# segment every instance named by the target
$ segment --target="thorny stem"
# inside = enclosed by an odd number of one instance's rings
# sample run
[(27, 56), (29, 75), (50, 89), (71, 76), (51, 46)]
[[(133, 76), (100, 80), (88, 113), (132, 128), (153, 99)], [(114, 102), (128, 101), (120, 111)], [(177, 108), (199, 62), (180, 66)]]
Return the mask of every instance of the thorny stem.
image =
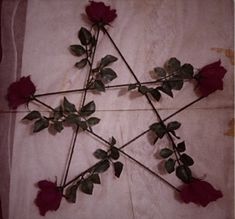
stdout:
[(91, 61), (91, 63), (87, 79), (85, 87), (86, 89), (84, 91), (84, 96), (82, 102), (82, 106), (84, 105), (86, 98), (87, 90), (87, 86), (88, 86), (91, 74), (94, 60), (96, 50), (99, 34), (100, 30), (98, 27), (95, 43), (94, 50), (92, 54)]
[(67, 180), (68, 174), (72, 159), (72, 155), (73, 155), (76, 142), (78, 134), (79, 128), (79, 126), (77, 125), (73, 141), (70, 154), (68, 161), (67, 167), (65, 172), (65, 176), (63, 182), (63, 184), (62, 184), (64, 188), (64, 184), (65, 185)]
[(131, 73), (132, 75), (135, 79), (137, 83), (137, 84), (141, 85), (141, 84), (137, 77), (128, 63), (125, 58), (122, 54), (121, 52), (114, 41), (113, 40), (109, 33), (108, 32), (105, 28), (104, 26), (103, 29), (102, 29), (108, 37), (115, 48), (121, 57), (124, 62)]
[[(40, 97), (53, 95), (62, 94), (78, 92), (82, 92), (86, 90), (89, 91), (91, 91), (97, 89), (92, 87), (89, 87), (80, 89), (75, 89), (60, 91), (51, 92), (39, 94), (33, 95), (36, 97)], [(164, 80), (172, 76), (172, 74), (169, 75), (164, 77), (163, 77), (159, 79), (153, 81), (149, 81), (141, 82), (141, 85), (145, 85), (161, 83)], [(138, 85), (138, 83), (125, 83), (127, 84), (110, 85), (105, 86), (105, 89), (119, 88), (123, 87), (127, 87), (131, 85)], [(177, 81), (180, 79), (171, 79), (167, 81)]]
[[(64, 179), (62, 188), (64, 188), (64, 184), (65, 185), (67, 180), (68, 174), (70, 168), (71, 162), (73, 156), (74, 150), (76, 143), (78, 132), (79, 130), (79, 126), (77, 125), (75, 134), (71, 150), (69, 157), (69, 158), (66, 170)], [(91, 59), (91, 61), (89, 65), (89, 71), (85, 85), (85, 88), (87, 88), (89, 83), (90, 76), (92, 71), (93, 64), (96, 50), (96, 47), (98, 40), (100, 30), (98, 27), (97, 33), (95, 39), (95, 44)], [(82, 101), (81, 107), (83, 107), (85, 103), (87, 93), (87, 89), (84, 90), (84, 95)], [(87, 48), (86, 46), (86, 51), (87, 57), (88, 59), (88, 55)]]

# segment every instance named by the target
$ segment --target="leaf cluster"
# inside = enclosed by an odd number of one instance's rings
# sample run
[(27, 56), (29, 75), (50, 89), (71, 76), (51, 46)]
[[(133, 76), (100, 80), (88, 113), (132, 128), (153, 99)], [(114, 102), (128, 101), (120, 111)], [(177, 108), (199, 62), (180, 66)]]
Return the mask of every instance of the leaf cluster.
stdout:
[(110, 166), (110, 162), (113, 165), (114, 171), (115, 176), (119, 178), (123, 169), (123, 163), (119, 162), (121, 161), (116, 161), (119, 159), (120, 155), (120, 153), (117, 147), (113, 146), (116, 144), (116, 141), (114, 137), (112, 137), (109, 150), (107, 151), (102, 150), (104, 149), (98, 149), (94, 152), (94, 156), (98, 159), (100, 159), (104, 162), (102, 164), (98, 165), (95, 169), (96, 172), (102, 172), (106, 171)]
[(95, 105), (94, 101), (92, 101), (83, 106), (80, 110), (77, 110), (74, 104), (68, 101), (66, 97), (64, 97), (64, 99), (62, 103), (52, 111), (52, 113), (50, 117), (46, 117), (42, 115), (39, 111), (32, 111), (23, 118), (23, 120), (35, 121), (34, 124), (33, 128), (33, 132), (38, 132), (46, 128), (53, 128), (53, 130), (57, 132), (61, 132), (64, 128), (64, 126), (68, 125), (70, 126), (74, 126), (74, 125), (78, 127), (82, 130), (86, 130), (86, 129), (95, 125), (99, 123), (100, 119), (96, 117), (88, 117), (91, 115), (95, 112)]
[(89, 195), (92, 195), (94, 187), (94, 184), (101, 184), (100, 178), (99, 174), (92, 172), (88, 173), (86, 174), (88, 175), (82, 177), (71, 185), (66, 188), (65, 195), (66, 200), (71, 203), (75, 203), (76, 201), (77, 191), (78, 189), (82, 192)]
[(120, 161), (116, 161), (120, 158), (119, 150), (115, 147), (116, 141), (114, 137), (112, 137), (110, 145), (110, 149), (107, 151), (102, 150), (104, 149), (98, 149), (94, 152), (94, 156), (98, 159), (101, 160), (93, 166), (89, 171), (90, 172), (84, 172), (80, 178), (66, 189), (65, 196), (68, 202), (75, 203), (76, 201), (77, 190), (79, 189), (82, 192), (89, 195), (92, 195), (94, 187), (94, 184), (101, 184), (101, 182), (99, 174), (103, 173), (109, 169), (111, 164), (113, 165), (115, 176), (119, 178), (123, 169), (123, 165)]
[(92, 76), (90, 84), (90, 87), (97, 91), (105, 92), (105, 84), (107, 84), (116, 78), (117, 76), (116, 72), (112, 69), (108, 67), (107, 66), (116, 61), (117, 61), (117, 57), (111, 55), (107, 55), (101, 59), (98, 65), (95, 69), (92, 70)]
[(161, 84), (160, 86), (154, 87), (139, 86), (135, 84), (130, 84), (127, 90), (131, 90), (137, 88), (140, 93), (144, 95), (149, 94), (154, 100), (158, 101), (161, 99), (162, 93), (163, 93), (173, 98), (173, 90), (181, 90), (183, 86), (185, 78), (186, 79), (192, 79), (194, 74), (193, 67), (192, 65), (187, 63), (182, 65), (180, 61), (174, 57), (172, 57), (165, 63), (164, 67), (158, 67), (154, 68), (154, 72), (153, 70), (155, 76)]
[(177, 138), (178, 138), (180, 137), (176, 136), (175, 131), (176, 130), (179, 128), (180, 128), (181, 124), (177, 121), (171, 121), (173, 122), (169, 122), (166, 126), (165, 124), (160, 122), (156, 123), (154, 123), (151, 125), (150, 126), (150, 130), (151, 130), (156, 134), (158, 138), (161, 138), (168, 132), (172, 134)]
[(81, 27), (78, 33), (78, 37), (80, 41), (80, 44), (74, 44), (69, 47), (70, 51), (74, 56), (80, 57), (83, 58), (79, 61), (75, 63), (75, 67), (80, 68), (78, 69), (84, 68), (87, 64), (91, 65), (91, 57), (93, 50), (94, 46), (96, 45), (96, 41), (95, 37), (90, 31), (83, 27)]
[[(190, 182), (192, 178), (192, 174), (190, 168), (194, 163), (193, 159), (187, 154), (185, 152), (186, 148), (185, 143), (184, 141), (177, 144), (176, 148), (172, 149), (174, 150), (168, 148), (164, 148), (160, 150), (160, 156), (165, 159), (164, 167), (168, 173), (171, 173), (175, 171), (177, 177), (183, 181), (183, 182), (188, 183)], [(177, 153), (177, 158), (173, 158), (172, 155), (174, 154)]]

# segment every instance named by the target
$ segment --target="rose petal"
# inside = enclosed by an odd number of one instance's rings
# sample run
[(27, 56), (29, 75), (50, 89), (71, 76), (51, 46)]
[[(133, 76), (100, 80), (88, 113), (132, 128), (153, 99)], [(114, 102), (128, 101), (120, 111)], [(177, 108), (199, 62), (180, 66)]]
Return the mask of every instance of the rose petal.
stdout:
[(114, 20), (117, 17), (116, 10), (113, 9), (112, 11), (110, 8), (110, 6), (106, 6), (103, 2), (97, 2), (91, 1), (89, 5), (85, 9), (89, 19), (90, 19), (91, 22), (96, 23), (96, 24), (101, 23), (104, 25), (108, 24)]
[(12, 83), (8, 88), (6, 99), (8, 100), (8, 104), (10, 108), (16, 109), (19, 105), (26, 103), (30, 100), (30, 96), (31, 96), (35, 93), (36, 89), (35, 85), (33, 83), (30, 78), (30, 76), (26, 76), (28, 77), (21, 77), (20, 80), (17, 81)]
[(198, 82), (198, 86), (202, 96), (207, 96), (217, 90), (223, 90), (223, 79), (227, 71), (223, 66), (220, 66), (221, 62), (220, 60), (211, 64), (207, 65), (201, 69), (198, 73), (195, 78), (197, 78)]
[(46, 180), (42, 180), (37, 183), (38, 187), (42, 190), (39, 191), (35, 200), (35, 204), (38, 206), (40, 213), (40, 215), (45, 216), (46, 212), (49, 211), (56, 210), (59, 208), (62, 197), (62, 193), (61, 192), (57, 186), (56, 183), (51, 182)]
[(215, 190), (213, 186), (209, 183), (208, 182), (196, 179), (194, 179), (191, 183), (187, 184), (184, 184), (181, 189), (180, 196), (183, 202), (187, 203), (192, 202), (196, 204), (200, 205), (204, 207), (208, 205), (211, 202), (215, 201), (219, 198), (223, 197), (221, 191), (217, 190)]

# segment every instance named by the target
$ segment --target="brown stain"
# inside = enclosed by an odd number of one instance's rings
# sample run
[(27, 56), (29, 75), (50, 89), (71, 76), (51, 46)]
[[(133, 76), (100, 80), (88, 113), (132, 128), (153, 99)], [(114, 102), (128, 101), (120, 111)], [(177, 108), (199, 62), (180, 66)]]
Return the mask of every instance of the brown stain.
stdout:
[(234, 55), (234, 50), (230, 49), (218, 48), (211, 48), (211, 50), (218, 52), (216, 53), (220, 53), (224, 54), (227, 58), (229, 58), (231, 65), (234, 65), (235, 64)]
[(228, 126), (229, 126), (228, 130), (224, 133), (224, 135), (234, 137), (235, 135), (234, 129), (235, 127), (235, 120), (233, 117), (233, 119), (229, 121)]

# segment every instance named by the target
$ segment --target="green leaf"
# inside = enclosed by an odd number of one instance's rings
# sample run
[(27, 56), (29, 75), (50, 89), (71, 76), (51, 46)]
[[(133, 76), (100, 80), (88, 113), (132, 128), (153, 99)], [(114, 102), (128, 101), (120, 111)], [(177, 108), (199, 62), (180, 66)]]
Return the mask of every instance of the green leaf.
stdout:
[(102, 69), (100, 73), (101, 79), (104, 84), (108, 83), (113, 80), (117, 77), (117, 74), (110, 68), (106, 68)]
[(79, 31), (78, 36), (80, 40), (82, 45), (87, 45), (91, 43), (92, 37), (91, 33), (85, 28), (83, 26)]
[(128, 87), (128, 91), (135, 89), (137, 86), (136, 84), (130, 84)]
[(156, 73), (157, 77), (161, 77), (159, 78), (164, 77), (166, 76), (166, 71), (164, 69), (160, 67), (156, 67), (155, 69), (154, 67), (154, 72)]
[(105, 91), (105, 86), (103, 82), (99, 80), (95, 80), (93, 84), (93, 85), (95, 89), (95, 90), (103, 92)]
[(118, 161), (118, 162), (113, 163), (114, 170), (115, 174), (115, 176), (119, 178), (122, 172), (123, 168), (123, 163), (122, 163)]
[(75, 203), (76, 201), (76, 195), (78, 187), (78, 185), (72, 185), (70, 186), (66, 189), (65, 194), (66, 200), (70, 203)]
[(41, 116), (40, 112), (36, 111), (31, 111), (30, 113), (25, 116), (22, 120), (33, 120), (39, 118), (41, 118)]
[(91, 177), (90, 175), (88, 179), (90, 180), (95, 184), (101, 184), (100, 178), (98, 174), (92, 174)]
[(147, 94), (150, 90), (148, 87), (144, 86), (140, 86), (138, 89), (139, 92), (144, 95), (145, 94)]
[(81, 45), (71, 45), (70, 48), (71, 53), (76, 56), (80, 56), (84, 54), (85, 54), (86, 51), (85, 50)]
[(194, 72), (193, 67), (191, 64), (185, 64), (182, 66), (181, 67), (179, 72), (181, 77), (185, 79), (192, 79), (193, 77)]
[(161, 138), (165, 135), (166, 131), (165, 127), (160, 123), (155, 123), (151, 125), (150, 128), (159, 138)]
[(180, 157), (180, 160), (183, 164), (188, 166), (192, 166), (194, 163), (193, 159), (188, 155), (184, 153), (184, 155), (183, 153)]
[(92, 181), (90, 179), (86, 179), (82, 181), (79, 188), (80, 188), (81, 191), (86, 194), (92, 195), (94, 186)]
[(167, 130), (170, 131), (168, 132), (173, 131), (179, 128), (181, 125), (179, 122), (175, 121), (171, 122), (167, 124)]
[(107, 158), (107, 152), (101, 149), (97, 149), (93, 154), (97, 159), (103, 159)]
[(45, 118), (41, 118), (34, 123), (34, 127), (33, 132), (35, 133), (40, 131), (48, 127), (49, 125), (49, 121)]
[(184, 152), (186, 148), (185, 146), (185, 142), (184, 141), (177, 144), (177, 148), (176, 148), (178, 152)]
[(75, 68), (76, 66), (79, 70), (80, 69), (86, 66), (87, 64), (87, 58), (85, 58), (79, 61), (80, 62), (75, 63)]
[(164, 66), (166, 70), (168, 73), (172, 73), (176, 71), (180, 68), (181, 64), (179, 60), (174, 57), (170, 58), (166, 63), (165, 66)]
[(80, 112), (79, 112), (81, 116), (86, 116), (84, 117), (89, 116), (95, 112), (95, 108), (96, 108), (94, 101), (92, 101), (90, 102), (81, 108)]
[(173, 151), (167, 148), (164, 148), (160, 150), (160, 155), (162, 158), (166, 158), (172, 155), (173, 153)]
[(176, 170), (176, 176), (183, 181), (183, 182), (188, 183), (190, 182), (192, 178), (192, 174), (191, 171), (188, 166), (182, 165), (181, 165), (177, 167)]
[(173, 94), (170, 86), (168, 82), (166, 81), (165, 80), (162, 84), (162, 86), (156, 88), (159, 90), (171, 97), (173, 97)]
[(105, 159), (103, 160), (96, 165), (94, 169), (94, 172), (99, 173), (105, 172), (110, 166), (109, 160)]
[(110, 144), (112, 145), (112, 146), (116, 144), (116, 140), (112, 135), (111, 142)]
[(100, 119), (96, 117), (92, 117), (88, 119), (87, 122), (89, 127), (93, 126), (99, 123), (100, 121)]
[(55, 120), (59, 120), (62, 116), (63, 118), (63, 108), (60, 104), (60, 106), (56, 107), (53, 112), (54, 121)]
[(83, 130), (86, 130), (88, 127), (87, 123), (84, 121), (78, 121), (78, 123), (79, 127)]
[(155, 100), (159, 101), (161, 97), (161, 93), (157, 90), (159, 89), (154, 89), (150, 91), (150, 93)]
[(66, 115), (65, 121), (66, 123), (71, 124), (79, 124), (80, 120), (81, 121), (79, 116), (76, 114), (71, 113), (71, 115), (70, 113), (67, 117)]
[(68, 113), (69, 112), (76, 112), (77, 111), (75, 105), (69, 102), (66, 97), (64, 97), (63, 106), (64, 111)]
[(60, 121), (54, 121), (53, 125), (54, 129), (58, 132), (61, 132), (62, 131), (64, 127), (63, 128), (63, 123)]
[(110, 154), (111, 158), (115, 160), (117, 160), (120, 156), (118, 149), (116, 147), (112, 146), (110, 150), (111, 153)]
[(175, 160), (174, 160), (171, 158), (169, 158), (165, 163), (164, 165), (166, 170), (169, 174), (173, 172), (175, 169)]
[(115, 56), (109, 55), (107, 55), (101, 59), (100, 66), (102, 68), (116, 61), (117, 61), (117, 58)]
[(180, 139), (180, 137), (176, 135), (176, 134), (174, 130), (170, 130), (172, 131), (169, 131), (175, 138)]
[(168, 83), (171, 88), (172, 89), (177, 90), (181, 90), (183, 86), (184, 82), (180, 77), (176, 76), (173, 77), (168, 80)]

